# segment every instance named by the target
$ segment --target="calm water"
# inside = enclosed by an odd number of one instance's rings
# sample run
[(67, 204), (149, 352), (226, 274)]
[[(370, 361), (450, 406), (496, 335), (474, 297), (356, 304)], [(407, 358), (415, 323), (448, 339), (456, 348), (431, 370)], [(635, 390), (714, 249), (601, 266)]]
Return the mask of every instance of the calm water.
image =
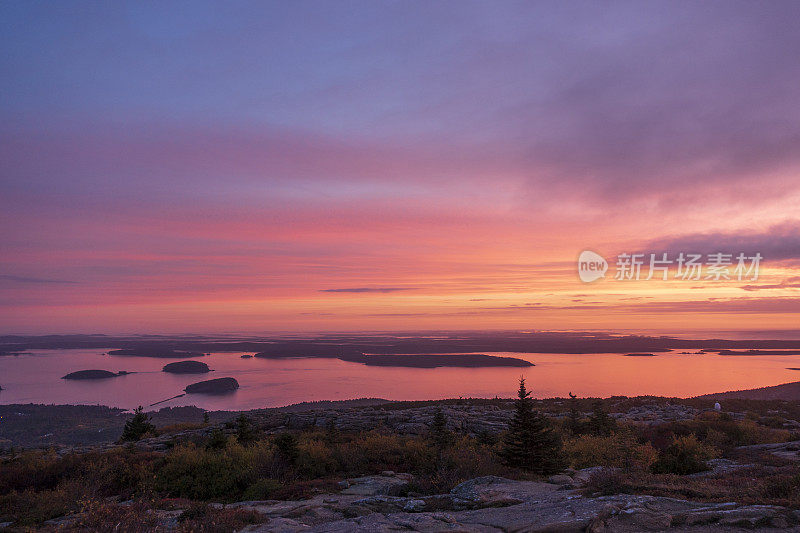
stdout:
[[(181, 393), (186, 385), (200, 380), (229, 376), (236, 378), (242, 388), (225, 396), (186, 395), (154, 407), (193, 405), (215, 410), (234, 410), (278, 406), (312, 400), (376, 397), (399, 400), (459, 397), (512, 397), (519, 375), (525, 376), (536, 397), (565, 396), (571, 391), (581, 396), (640, 395), (689, 396), (721, 391), (760, 387), (800, 380), (800, 371), (790, 371), (785, 367), (800, 367), (800, 356), (738, 356), (662, 354), (655, 357), (627, 357), (617, 354), (591, 354), (585, 355), (496, 353), (526, 359), (537, 365), (529, 368), (448, 368), (424, 369), (373, 367), (331, 359), (298, 358), (285, 360), (240, 359), (241, 352), (214, 353), (201, 359), (215, 371), (208, 374), (177, 375), (160, 372), (163, 365), (174, 360), (103, 355), (103, 350), (50, 350), (33, 352), (29, 355), (0, 357), (0, 403), (99, 404), (127, 408), (151, 404)], [(64, 374), (83, 369), (128, 370), (136, 374), (96, 381), (73, 381), (60, 379)]]

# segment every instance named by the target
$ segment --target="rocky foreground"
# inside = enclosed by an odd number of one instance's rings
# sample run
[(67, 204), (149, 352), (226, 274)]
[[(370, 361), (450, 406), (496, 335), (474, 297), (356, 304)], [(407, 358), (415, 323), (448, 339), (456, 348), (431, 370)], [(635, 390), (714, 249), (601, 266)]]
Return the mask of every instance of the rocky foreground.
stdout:
[[(708, 484), (703, 495), (696, 490), (699, 485), (681, 481), (670, 488), (658, 484), (670, 481), (651, 477), (647, 486), (632, 486), (613, 482), (624, 474), (618, 469), (603, 467), (572, 470), (538, 481), (517, 481), (474, 471), (460, 480), (478, 476), (438, 495), (434, 491), (450, 489), (453, 483), (432, 491), (411, 474), (386, 471), (371, 476), (382, 469), (353, 469), (329, 478), (296, 496), (264, 492), (255, 497), (304, 498), (238, 502), (225, 504), (206, 502), (231, 500), (206, 498), (203, 504), (226, 517), (241, 512), (257, 518), (224, 531), (275, 532), (421, 531), (506, 532), (562, 531), (621, 532), (648, 531), (800, 531), (800, 510), (779, 506), (793, 503), (751, 497), (739, 500), (749, 502), (769, 501), (777, 505), (754, 505), (721, 500), (739, 498), (713, 491), (725, 484), (745, 484), (767, 474), (768, 483), (793, 476), (800, 461), (800, 440), (734, 447), (726, 457), (708, 460), (710, 470), (679, 477)], [(382, 435), (415, 435), (424, 440), (430, 433), (434, 414), (441, 409), (452, 432), (482, 437), (505, 430), (511, 413), (504, 400), (493, 404), (452, 403), (443, 405), (421, 402), (394, 403), (377, 400), (356, 407), (332, 403), (248, 412), (254, 427), (268, 439), (280, 434), (326, 434), (333, 426), (344, 434), (366, 432), (380, 427)], [(607, 403), (612, 417), (639, 427), (656, 429), (660, 424), (701, 419), (714, 410), (697, 401), (696, 407), (667, 400), (608, 399)], [(153, 531), (189, 531), (187, 522), (193, 514), (192, 502), (164, 499), (142, 512), (137, 511), (137, 501), (122, 501), (130, 496), (117, 492), (105, 495), (107, 504), (117, 510), (103, 524), (116, 523), (115, 513), (128, 511), (137, 523), (146, 514)], [(236, 438), (236, 423), (220, 422), (181, 428), (125, 446), (166, 459), (174, 448), (188, 443), (205, 448), (215, 431), (233, 442)], [(85, 530), (92, 514), (75, 510), (54, 520), (41, 521), (44, 530)], [(771, 407), (762, 411), (790, 437), (798, 438), (789, 432), (800, 424), (793, 413)], [(76, 452), (101, 452), (119, 448), (119, 444), (109, 443), (87, 447), (65, 446), (55, 450), (58, 456)], [(553, 417), (564, 417), (564, 402), (553, 400), (539, 404)], [(745, 412), (725, 411), (728, 420), (744, 420)], [(232, 499), (254, 498), (239, 491)], [(427, 476), (427, 470), (417, 470), (414, 475)]]
[[(291, 533), (403, 531), (435, 532), (446, 531), (479, 532), (572, 532), (705, 531), (765, 531), (796, 530), (800, 529), (800, 512), (777, 506), (759, 505), (739, 505), (735, 503), (702, 503), (670, 498), (638, 495), (584, 496), (581, 489), (592, 475), (602, 475), (602, 469), (595, 468), (554, 476), (547, 482), (517, 481), (491, 476), (473, 479), (456, 486), (450, 493), (427, 496), (401, 496), (411, 480), (411, 475), (390, 472), (342, 481), (340, 493), (322, 494), (301, 501), (257, 501), (239, 502), (218, 507), (256, 511), (265, 517), (265, 523), (245, 527), (244, 532)], [(163, 511), (162, 518), (165, 526), (180, 519), (180, 511)], [(68, 525), (62, 519), (57, 525)]]
[[(608, 495), (585, 495), (585, 486), (592, 477), (609, 472), (597, 467), (553, 476), (548, 482), (516, 481), (494, 476), (479, 477), (459, 484), (447, 494), (402, 496), (412, 479), (412, 475), (390, 472), (345, 480), (340, 483), (341, 492), (316, 495), (310, 499), (285, 501), (251, 501), (211, 505), (219, 509), (251, 511), (263, 516), (263, 522), (240, 529), (241, 533), (311, 533), (404, 531), (427, 532), (590, 532), (697, 531), (800, 531), (800, 511), (769, 505), (742, 505), (735, 503), (704, 503), (664, 497), (622, 494)], [(158, 530), (169, 531), (181, 521), (183, 510), (155, 511)], [(81, 516), (69, 516), (44, 523), (48, 529), (69, 529)]]

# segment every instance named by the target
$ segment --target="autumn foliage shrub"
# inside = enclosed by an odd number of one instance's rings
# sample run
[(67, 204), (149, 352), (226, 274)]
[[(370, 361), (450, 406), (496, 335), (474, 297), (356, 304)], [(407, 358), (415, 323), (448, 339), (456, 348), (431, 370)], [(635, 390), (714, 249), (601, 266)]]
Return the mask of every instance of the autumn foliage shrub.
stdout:
[(648, 443), (639, 443), (633, 433), (626, 431), (620, 431), (607, 436), (584, 435), (565, 441), (564, 446), (564, 451), (570, 465), (574, 468), (578, 469), (596, 466), (604, 466), (631, 469), (647, 469), (658, 459), (658, 452)]
[(676, 437), (672, 445), (662, 452), (657, 461), (651, 466), (654, 473), (685, 475), (704, 471), (709, 469), (706, 461), (719, 456), (719, 451), (715, 448), (699, 441), (694, 434), (683, 437)]
[(258, 466), (268, 464), (274, 456), (273, 448), (268, 444), (262, 442), (255, 446), (245, 447), (234, 443), (222, 450), (208, 449), (191, 444), (177, 447), (166, 456), (156, 472), (155, 481), (155, 489), (173, 497), (182, 497), (200, 500), (230, 500), (238, 498), (244, 490), (258, 479), (260, 474)]

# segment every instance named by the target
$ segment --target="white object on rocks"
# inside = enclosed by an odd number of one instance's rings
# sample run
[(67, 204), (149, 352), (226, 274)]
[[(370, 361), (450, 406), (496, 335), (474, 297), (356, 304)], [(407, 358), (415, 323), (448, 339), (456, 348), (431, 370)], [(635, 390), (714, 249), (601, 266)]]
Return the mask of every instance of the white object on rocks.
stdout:
[(719, 411), (721, 411), (721, 406), (719, 402), (716, 402), (714, 405), (714, 410)]

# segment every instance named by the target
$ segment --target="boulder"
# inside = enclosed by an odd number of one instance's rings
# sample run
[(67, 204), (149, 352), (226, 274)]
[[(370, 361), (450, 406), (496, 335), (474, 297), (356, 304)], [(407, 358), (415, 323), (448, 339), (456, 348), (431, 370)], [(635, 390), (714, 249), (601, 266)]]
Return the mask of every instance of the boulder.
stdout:
[(169, 363), (164, 366), (162, 370), (164, 372), (180, 374), (205, 373), (210, 372), (208, 365), (202, 362), (190, 360), (184, 361)]
[(236, 379), (229, 377), (219, 378), (198, 382), (190, 385), (185, 388), (185, 392), (190, 393), (217, 394), (225, 393), (234, 391), (240, 387)]
[(549, 477), (548, 480), (551, 483), (558, 485), (564, 486), (568, 486), (573, 485), (574, 481), (573, 478), (568, 475), (562, 474), (557, 474)]
[(342, 490), (342, 494), (350, 495), (369, 496), (376, 496), (380, 495), (391, 496), (397, 496), (408, 486), (411, 476), (407, 474), (396, 474), (392, 473), (392, 475), (377, 475), (354, 478), (346, 480), (346, 487)]

